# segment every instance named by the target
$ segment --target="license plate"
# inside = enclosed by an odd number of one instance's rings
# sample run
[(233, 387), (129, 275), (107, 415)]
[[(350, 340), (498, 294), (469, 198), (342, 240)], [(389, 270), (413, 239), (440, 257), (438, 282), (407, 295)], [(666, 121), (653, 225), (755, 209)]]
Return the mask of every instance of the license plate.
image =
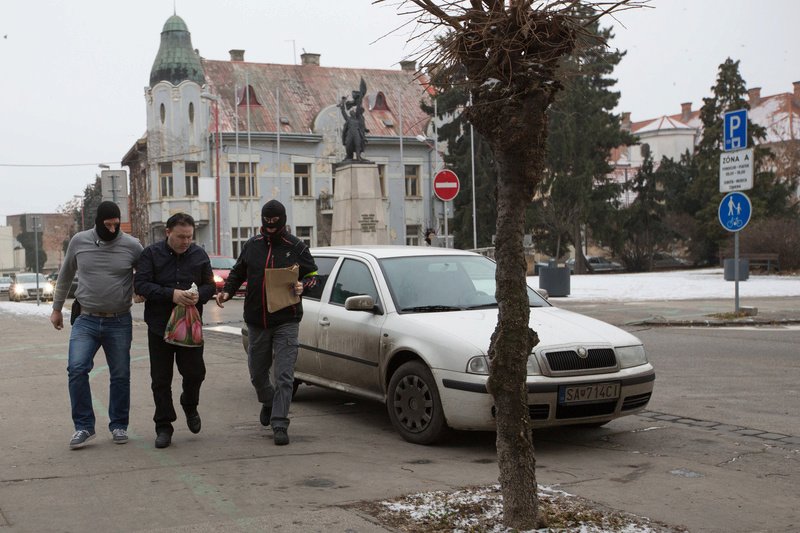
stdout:
[(595, 403), (618, 399), (620, 394), (620, 384), (617, 382), (609, 382), (607, 383), (598, 383), (582, 385), (566, 386), (559, 387), (559, 404)]

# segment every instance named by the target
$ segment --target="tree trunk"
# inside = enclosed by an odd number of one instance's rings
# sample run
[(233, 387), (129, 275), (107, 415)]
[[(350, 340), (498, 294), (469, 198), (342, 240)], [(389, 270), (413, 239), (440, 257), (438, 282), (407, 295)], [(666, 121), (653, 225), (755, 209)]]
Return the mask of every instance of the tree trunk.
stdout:
[[(545, 152), (547, 94), (534, 93), (518, 103), (519, 107), (505, 106), (503, 110), (493, 109), (491, 118), (474, 116), (475, 126), (501, 128), (503, 135), (485, 135), (494, 140), (493, 147), (498, 172), (497, 195), (496, 275), (499, 318), (490, 346), (491, 370), (487, 386), (495, 401), (497, 433), (496, 441), (501, 488), (504, 501), (504, 525), (521, 530), (540, 528), (532, 428), (528, 410), (526, 379), (527, 360), (538, 340), (536, 333), (529, 328), (529, 309), (523, 241), (524, 231), (524, 212), (532, 200), (534, 187), (541, 178)], [(524, 116), (525, 126), (520, 127)]]

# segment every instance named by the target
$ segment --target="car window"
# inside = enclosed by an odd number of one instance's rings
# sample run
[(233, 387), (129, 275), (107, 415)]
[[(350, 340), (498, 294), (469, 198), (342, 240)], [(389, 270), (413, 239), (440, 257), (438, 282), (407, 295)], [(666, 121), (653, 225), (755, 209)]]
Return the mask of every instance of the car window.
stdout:
[(372, 297), (377, 304), (379, 300), (377, 290), (369, 268), (362, 262), (350, 259), (345, 259), (337, 275), (331, 295), (330, 303), (344, 305), (345, 301), (348, 297), (362, 295), (368, 295)]
[(317, 284), (304, 292), (303, 297), (318, 300), (320, 299), (329, 276), (338, 259), (337, 257), (314, 257), (314, 260), (317, 266)]
[(235, 259), (227, 257), (211, 257), (210, 262), (212, 269), (228, 270), (232, 269), (235, 264)]
[[(380, 261), (396, 306), (400, 312), (430, 312), (493, 307), (497, 305), (495, 297), (496, 287), (495, 274), (496, 266), (494, 262), (482, 256), (446, 256), (437, 255), (389, 258)], [(549, 305), (529, 287), (527, 289), (529, 305), (537, 307)]]

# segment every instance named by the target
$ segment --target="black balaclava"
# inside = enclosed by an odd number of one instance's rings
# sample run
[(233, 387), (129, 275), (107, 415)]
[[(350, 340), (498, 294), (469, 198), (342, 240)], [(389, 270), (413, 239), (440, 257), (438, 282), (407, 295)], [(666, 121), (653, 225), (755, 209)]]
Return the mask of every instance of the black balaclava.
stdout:
[[(278, 229), (276, 233), (281, 233), (285, 229), (286, 219), (287, 221), (285, 206), (276, 200), (274, 199), (266, 203), (262, 208), (261, 214), (262, 218), (262, 227), (265, 229)], [(268, 224), (265, 219), (272, 218), (275, 217), (281, 217), (277, 223)]]
[(109, 231), (103, 223), (105, 220), (119, 218), (121, 213), (119, 208), (114, 202), (108, 201), (104, 201), (98, 206), (97, 213), (95, 220), (95, 229), (101, 239), (105, 241), (111, 241), (119, 235), (120, 225), (121, 224), (117, 223), (113, 232)]

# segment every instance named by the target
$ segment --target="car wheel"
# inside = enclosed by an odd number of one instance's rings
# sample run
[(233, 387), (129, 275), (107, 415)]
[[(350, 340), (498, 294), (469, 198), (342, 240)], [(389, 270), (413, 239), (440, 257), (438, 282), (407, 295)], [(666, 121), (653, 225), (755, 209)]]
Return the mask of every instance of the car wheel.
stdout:
[(412, 361), (401, 365), (392, 376), (388, 387), (387, 407), (390, 419), (395, 428), (405, 440), (418, 444), (430, 444), (440, 439), (447, 429), (442, 406), (434, 378), (427, 366), (418, 361)]

